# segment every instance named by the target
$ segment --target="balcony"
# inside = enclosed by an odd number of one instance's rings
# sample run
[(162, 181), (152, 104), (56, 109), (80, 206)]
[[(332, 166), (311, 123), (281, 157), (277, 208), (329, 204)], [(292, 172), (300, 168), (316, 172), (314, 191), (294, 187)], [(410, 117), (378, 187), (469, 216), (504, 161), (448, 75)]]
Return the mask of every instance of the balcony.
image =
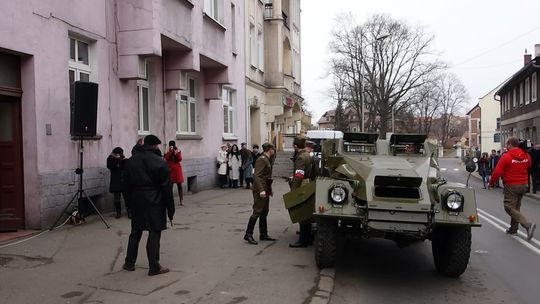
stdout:
[(294, 77), (290, 75), (284, 74), (283, 75), (283, 84), (286, 89), (290, 92), (293, 93), (294, 91)]

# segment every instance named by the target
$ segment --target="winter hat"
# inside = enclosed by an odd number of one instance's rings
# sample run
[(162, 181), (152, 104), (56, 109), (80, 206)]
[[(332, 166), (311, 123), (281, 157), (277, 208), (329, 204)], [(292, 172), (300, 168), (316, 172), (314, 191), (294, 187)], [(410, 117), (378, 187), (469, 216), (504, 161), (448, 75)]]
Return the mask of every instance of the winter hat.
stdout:
[(112, 151), (113, 154), (123, 154), (123, 149), (120, 147), (115, 147)]
[(153, 135), (147, 135), (144, 139), (144, 144), (152, 146), (161, 144), (161, 142), (159, 138), (157, 136)]

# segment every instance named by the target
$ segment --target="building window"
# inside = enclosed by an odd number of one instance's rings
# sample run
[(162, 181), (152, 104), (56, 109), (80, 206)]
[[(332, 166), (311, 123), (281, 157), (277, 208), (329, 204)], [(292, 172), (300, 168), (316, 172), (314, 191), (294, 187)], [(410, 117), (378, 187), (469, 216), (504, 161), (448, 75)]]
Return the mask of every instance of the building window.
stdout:
[(150, 128), (149, 97), (149, 86), (148, 81), (144, 80), (138, 80), (137, 84), (138, 100), (139, 131), (140, 134), (146, 134), (150, 133)]
[(80, 81), (89, 82), (91, 77), (91, 72), (92, 72), (90, 64), (91, 63), (90, 52), (90, 47), (88, 42), (81, 40), (77, 38), (69, 37), (70, 45), (69, 72), (70, 96), (73, 96), (73, 85), (75, 81)]
[(524, 102), (524, 82), (520, 82), (522, 83), (518, 84), (518, 91), (519, 105), (522, 106), (523, 106)]
[(235, 115), (234, 104), (235, 106), (234, 97), (234, 91), (226, 88), (224, 88), (222, 92), (223, 107), (224, 121), (224, 133), (229, 134), (234, 134), (234, 123), (233, 125)]
[(176, 97), (177, 105), (177, 134), (196, 134), (196, 119), (197, 89), (197, 85), (196, 80), (192, 78), (187, 78), (188, 86), (187, 91), (177, 91)]
[(537, 99), (537, 89), (538, 85), (537, 80), (537, 74), (536, 72), (532, 74), (531, 87), (531, 98), (532, 102), (535, 102)]
[(205, 0), (204, 5), (204, 13), (212, 18), (216, 21), (220, 23), (224, 23), (221, 17), (221, 12), (220, 5), (222, 5), (223, 0)]
[(516, 108), (518, 103), (518, 100), (517, 87), (514, 87), (513, 90), (513, 108)]
[(232, 2), (231, 5), (231, 41), (232, 53), (235, 54), (237, 53), (236, 40), (236, 23), (235, 6)]
[(257, 67), (257, 39), (255, 31), (255, 25), (254, 25), (250, 23), (249, 27), (250, 27), (249, 35), (250, 49), (250, 60), (251, 66), (256, 67)]
[(496, 143), (500, 143), (501, 141), (501, 133), (494, 133), (494, 136), (493, 141)]
[(257, 46), (258, 52), (258, 66), (259, 70), (263, 71), (264, 69), (264, 40), (263, 33), (262, 31), (258, 31), (258, 48)]
[(526, 78), (525, 83), (525, 88), (524, 93), (525, 103), (526, 105), (530, 103), (530, 79), (528, 78)]
[(496, 121), (496, 129), (499, 130), (500, 130), (500, 124), (501, 118), (497, 118)]

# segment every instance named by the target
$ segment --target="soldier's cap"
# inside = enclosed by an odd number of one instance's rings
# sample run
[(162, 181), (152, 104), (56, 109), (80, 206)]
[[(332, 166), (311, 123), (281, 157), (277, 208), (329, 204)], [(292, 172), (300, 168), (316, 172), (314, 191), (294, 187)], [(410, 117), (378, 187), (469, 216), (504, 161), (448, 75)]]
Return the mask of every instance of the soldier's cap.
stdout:
[(297, 146), (297, 147), (301, 149), (305, 147), (306, 140), (305, 138), (297, 137), (296, 137), (293, 142), (293, 144)]
[(244, 141), (243, 143), (242, 141), (241, 146), (243, 146), (247, 145)]
[(144, 139), (144, 144), (152, 146), (161, 144), (161, 142), (159, 138), (157, 136), (153, 135), (147, 135)]
[(306, 147), (310, 147), (313, 148), (317, 145), (314, 141), (308, 140), (306, 140), (305, 145)]
[(271, 149), (274, 149), (274, 145), (271, 143), (267, 142), (263, 144), (262, 147), (263, 151), (265, 152)]

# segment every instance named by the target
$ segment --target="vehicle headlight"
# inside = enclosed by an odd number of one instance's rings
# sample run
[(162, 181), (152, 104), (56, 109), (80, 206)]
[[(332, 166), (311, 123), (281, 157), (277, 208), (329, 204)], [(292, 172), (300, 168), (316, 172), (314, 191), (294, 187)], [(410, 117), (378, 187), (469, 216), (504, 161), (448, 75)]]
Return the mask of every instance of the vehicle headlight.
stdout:
[(454, 190), (451, 190), (446, 194), (445, 199), (445, 203), (448, 209), (452, 211), (460, 211), (463, 209), (463, 205), (464, 201), (463, 196), (458, 192)]
[(330, 190), (329, 195), (330, 199), (335, 203), (341, 204), (341, 203), (345, 202), (348, 196), (347, 190), (345, 186), (341, 184), (334, 184)]

